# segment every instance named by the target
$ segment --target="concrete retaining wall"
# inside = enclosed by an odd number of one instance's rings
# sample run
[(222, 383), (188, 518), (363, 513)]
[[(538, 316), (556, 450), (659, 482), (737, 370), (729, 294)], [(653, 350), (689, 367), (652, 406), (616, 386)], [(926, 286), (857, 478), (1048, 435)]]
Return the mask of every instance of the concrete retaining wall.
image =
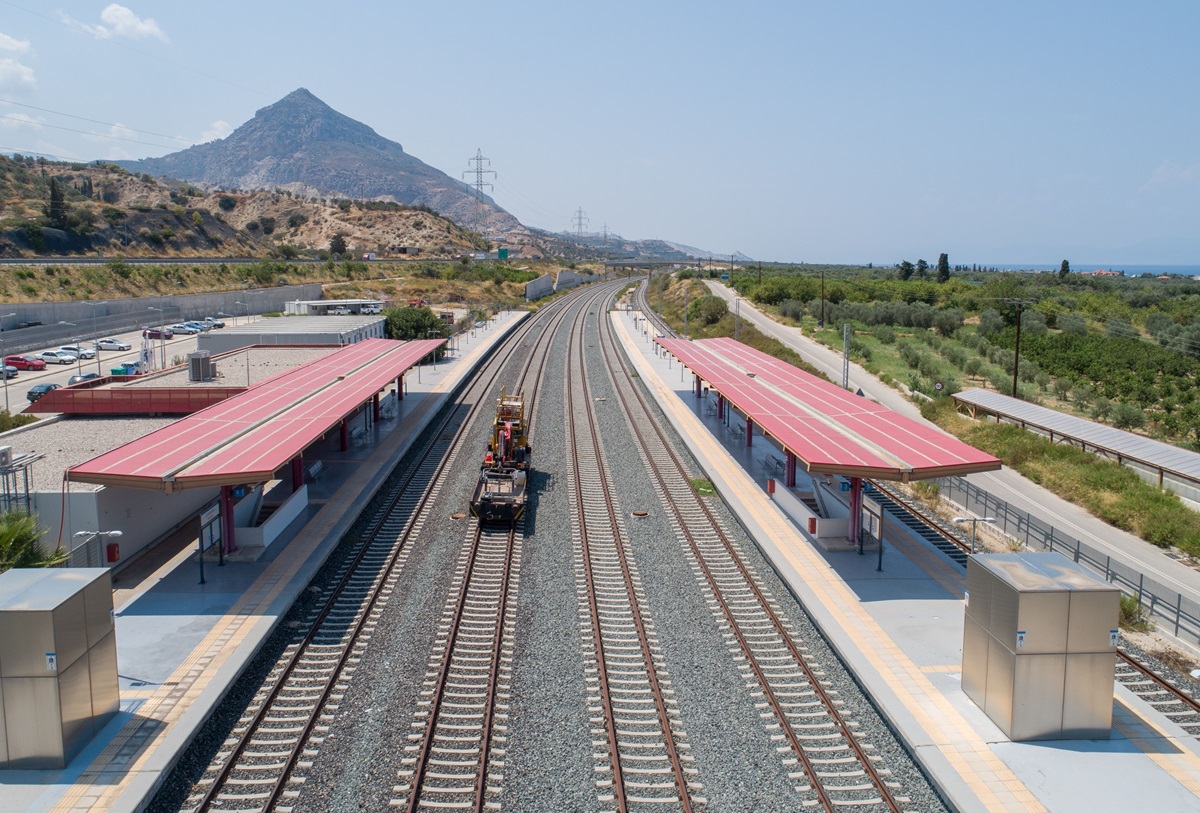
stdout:
[[(322, 288), (320, 283), (181, 295), (114, 299), (93, 304), (85, 301), (38, 303), (20, 303), (3, 306), (0, 312), (0, 349), (5, 354), (19, 353), (65, 343), (73, 339), (88, 340), (149, 325), (168, 324), (215, 315), (219, 312), (235, 316), (283, 311), (286, 301), (320, 299)], [(41, 321), (43, 325), (20, 329), (15, 326), (28, 321)]]
[(589, 280), (589, 276), (579, 274), (569, 269), (562, 269), (558, 273), (554, 288), (555, 292), (569, 289), (577, 286)]
[(551, 294), (554, 290), (554, 282), (548, 274), (540, 277), (530, 282), (525, 285), (525, 297), (528, 302)]

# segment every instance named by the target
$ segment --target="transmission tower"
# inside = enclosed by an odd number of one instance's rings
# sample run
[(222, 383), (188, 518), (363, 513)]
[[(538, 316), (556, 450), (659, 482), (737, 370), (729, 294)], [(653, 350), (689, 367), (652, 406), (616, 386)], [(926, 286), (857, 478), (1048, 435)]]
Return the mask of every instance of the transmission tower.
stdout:
[[(488, 187), (494, 191), (494, 185), (485, 181), (484, 176), (489, 173), (496, 177), (496, 172), (490, 169), (490, 160), (482, 155), (481, 149), (477, 149), (477, 155), (467, 161), (469, 165), (473, 163), (475, 165), (473, 170), (468, 170), (461, 173), (464, 177), (470, 174), (474, 174), (475, 179), (472, 185), (475, 189), (476, 196), (482, 200), (484, 192), (484, 187)], [(484, 168), (486, 163), (488, 168)]]
[(577, 237), (583, 237), (585, 233), (584, 231), (584, 227), (588, 222), (585, 212), (580, 207), (575, 214), (573, 220), (575, 227)]

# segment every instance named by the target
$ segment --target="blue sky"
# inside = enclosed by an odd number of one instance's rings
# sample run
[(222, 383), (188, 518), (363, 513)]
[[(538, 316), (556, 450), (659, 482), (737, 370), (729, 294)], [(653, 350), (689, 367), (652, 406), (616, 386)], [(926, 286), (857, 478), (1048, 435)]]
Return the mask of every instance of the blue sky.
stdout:
[(891, 263), (948, 254), (952, 263), (1200, 263), (1200, 48), (1200, 2), (1176, 2), (770, 2), (516, 3), (440, 2), (253, 3), (128, 0), (124, 2), (0, 1), (0, 149), (82, 159), (151, 157), (223, 135), (299, 86), (456, 178), (479, 148), (492, 161), (495, 200), (529, 225), (561, 232), (581, 206), (595, 232), (603, 227), (629, 238), (659, 238), (765, 260)]

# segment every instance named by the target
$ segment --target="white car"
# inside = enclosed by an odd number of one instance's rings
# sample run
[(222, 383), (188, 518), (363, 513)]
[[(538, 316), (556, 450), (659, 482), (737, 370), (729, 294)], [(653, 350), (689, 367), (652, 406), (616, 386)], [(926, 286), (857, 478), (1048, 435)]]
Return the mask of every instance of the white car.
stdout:
[(79, 361), (79, 357), (71, 353), (59, 350), (48, 350), (35, 355), (35, 358), (39, 358), (49, 364), (53, 363), (64, 364), (74, 364)]
[(103, 338), (94, 342), (96, 348), (100, 350), (104, 350), (127, 351), (131, 349), (130, 343), (123, 342), (114, 338)]
[(61, 351), (72, 354), (83, 359), (90, 359), (95, 358), (96, 354), (95, 350), (78, 345), (66, 345), (58, 348)]
[(344, 306), (337, 306), (332, 308), (328, 311), (329, 315), (349, 315), (351, 312), (349, 308)]
[(178, 335), (193, 335), (201, 332), (200, 328), (195, 328), (182, 323), (169, 326), (169, 330)]
[(361, 309), (361, 314), (379, 314), (382, 312), (382, 308), (378, 305), (364, 305)]

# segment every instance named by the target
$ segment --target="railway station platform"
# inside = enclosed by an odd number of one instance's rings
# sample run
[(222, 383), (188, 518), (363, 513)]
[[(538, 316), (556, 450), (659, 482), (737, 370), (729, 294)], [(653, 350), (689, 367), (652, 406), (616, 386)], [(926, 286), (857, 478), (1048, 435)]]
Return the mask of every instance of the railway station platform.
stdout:
[(204, 556), (202, 585), (194, 525), (184, 528), (114, 574), (114, 601), (121, 702), (119, 712), (64, 771), (0, 771), (0, 810), (39, 813), (74, 811), (136, 811), (144, 808), (196, 734), (398, 462), (459, 385), (486, 357), (489, 350), (529, 315), (523, 312), (506, 312), (452, 340), (450, 354), (436, 364), (423, 364), (406, 375), (407, 391), (390, 418), (375, 422), (365, 436), (344, 451), (333, 436), (306, 451), (306, 462), (321, 461), (320, 473), (308, 483), (310, 505), (254, 562), (234, 556), (219, 566), (215, 546)]
[[(780, 478), (781, 452), (760, 435), (748, 447), (737, 423), (717, 419), (714, 394), (696, 398), (691, 372), (654, 343), (654, 333), (636, 311), (616, 310), (609, 316), (640, 377), (732, 510), (844, 660), (953, 809), (961, 811), (1051, 811), (1058, 813), (1127, 809), (1190, 811), (1200, 809), (1200, 742), (1114, 680), (1113, 726), (1109, 740), (1012, 742), (961, 690), (965, 571), (900, 525), (885, 518), (881, 572), (876, 551), (825, 550), (778, 509), (766, 492), (766, 479)], [(841, 499), (838, 479), (819, 476), (815, 484), (799, 471), (796, 491), (818, 489), (829, 502)]]

